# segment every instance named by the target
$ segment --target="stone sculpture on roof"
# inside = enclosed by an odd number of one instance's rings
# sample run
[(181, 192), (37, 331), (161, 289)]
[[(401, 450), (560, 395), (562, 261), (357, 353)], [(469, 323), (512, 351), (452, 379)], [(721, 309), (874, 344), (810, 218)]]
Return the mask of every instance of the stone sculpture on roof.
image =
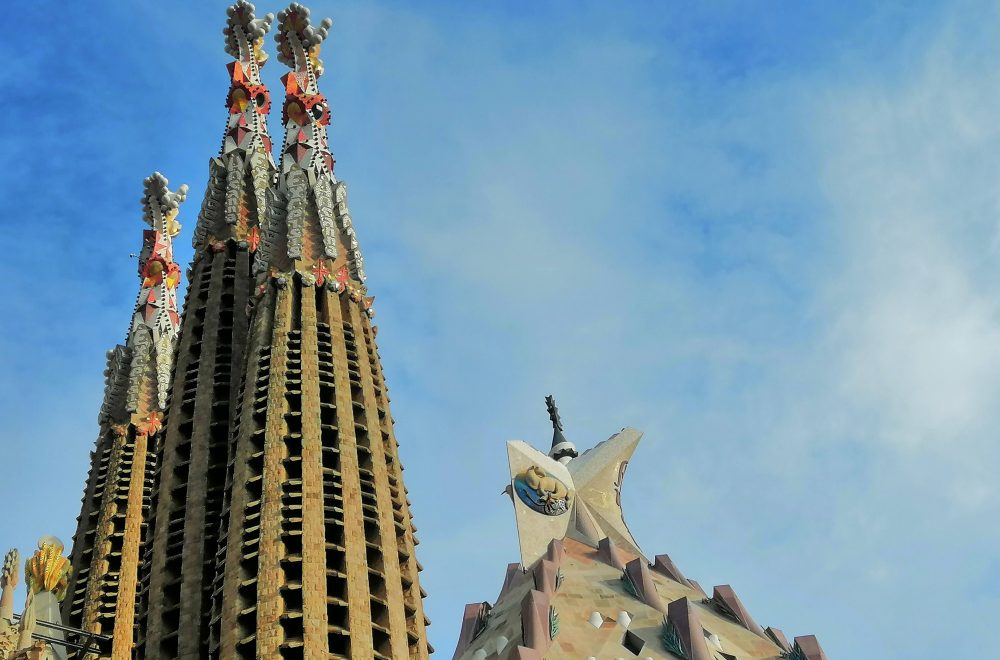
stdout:
[(9, 551), (5, 557), (0, 578), (0, 660), (67, 660), (67, 647), (62, 643), (64, 636), (59, 604), (66, 595), (71, 571), (70, 562), (63, 555), (63, 543), (53, 536), (46, 536), (39, 539), (37, 550), (25, 563), (24, 575), (27, 594), (24, 609), (16, 625), (13, 610), (13, 592), (17, 584), (19, 554), (16, 549)]
[(648, 560), (625, 523), (620, 496), (626, 469), (642, 433), (628, 427), (580, 455), (566, 436), (553, 397), (545, 398), (555, 434), (548, 455), (519, 440), (506, 443), (511, 481), (506, 491), (513, 504), (521, 557), (518, 563), (510, 564), (496, 602), (467, 604), (454, 660), (574, 659), (599, 660), (623, 658), (702, 660), (826, 660), (814, 636), (802, 636), (789, 643), (780, 630), (759, 627), (729, 585), (718, 585), (710, 598), (695, 581), (686, 578), (666, 554)]

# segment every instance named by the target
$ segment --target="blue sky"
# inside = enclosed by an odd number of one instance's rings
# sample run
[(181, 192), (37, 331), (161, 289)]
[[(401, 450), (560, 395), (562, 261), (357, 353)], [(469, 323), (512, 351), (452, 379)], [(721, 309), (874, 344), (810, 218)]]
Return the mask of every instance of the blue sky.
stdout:
[[(1000, 459), (1000, 75), (1000, 13), (994, 4), (972, 2), (708, 3), (311, 3), (315, 15), (334, 17), (321, 86), (331, 103), (338, 176), (347, 181), (378, 314), (379, 339), (419, 535), (432, 643), (445, 658), (452, 652), (464, 603), (495, 599), (506, 563), (517, 560), (514, 521), (505, 498), (505, 439), (520, 438), (544, 447), (551, 437), (542, 397), (556, 394), (568, 437), (587, 448), (628, 424), (645, 432), (622, 493), (629, 524), (648, 554), (666, 553), (703, 586), (731, 583), (757, 620), (793, 635), (816, 633), (832, 659), (988, 657), (1000, 605), (1000, 493), (995, 476)], [(184, 263), (206, 179), (225, 121), (224, 2), (48, 3), (8, 6), (0, 112), (0, 240), (4, 311), (0, 318), (0, 413), (3, 423), (0, 545), (29, 549), (42, 533), (71, 538), (103, 390), (104, 352), (123, 338), (138, 284), (130, 254), (141, 246), (140, 183), (153, 169), (191, 187), (176, 255)], [(273, 56), (263, 75), (275, 95), (283, 68)]]

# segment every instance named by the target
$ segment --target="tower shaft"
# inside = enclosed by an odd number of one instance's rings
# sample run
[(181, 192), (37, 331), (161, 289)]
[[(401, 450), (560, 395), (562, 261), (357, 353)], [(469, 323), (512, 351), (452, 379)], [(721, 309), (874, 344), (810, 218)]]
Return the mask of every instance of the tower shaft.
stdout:
[(252, 330), (232, 474), (232, 498), (227, 513), (229, 525), (220, 607), (213, 622), (219, 657), (425, 657), (423, 616), (412, 528), (372, 326), (359, 301), (320, 286), (307, 286), (296, 280), (283, 287), (271, 286), (259, 303)]
[(235, 386), (247, 330), (246, 306), (249, 284), (249, 254), (229, 241), (221, 251), (208, 250), (193, 267), (177, 356), (175, 380), (164, 431), (154, 504), (153, 535), (146, 561), (148, 569), (142, 603), (144, 635), (139, 650), (150, 658), (204, 658), (207, 651), (207, 629), (211, 592), (212, 567), (216, 553), (228, 453), (231, 413), (237, 392)]
[(226, 98), (228, 116), (220, 155), (211, 159), (209, 181), (194, 237), (195, 257), (192, 263), (175, 368), (176, 372), (164, 429), (151, 518), (152, 539), (144, 560), (144, 581), (140, 606), (139, 656), (149, 658), (206, 658), (209, 650), (209, 624), (230, 444), (248, 328), (248, 301), (253, 284), (252, 269), (259, 240), (267, 190), (274, 168), (265, 118), (270, 108), (269, 92), (260, 79), (260, 69), (266, 58), (261, 46), (272, 16), (256, 19), (252, 4), (241, 0), (230, 8), (226, 32), (226, 51), (236, 59), (228, 66), (232, 84)]
[(336, 181), (326, 133), (330, 112), (316, 82), (323, 68), (318, 56), (330, 22), (311, 27), (306, 9), (294, 3), (279, 15), (279, 60), (294, 69), (283, 78), (286, 90), (283, 112), (285, 139), (276, 183), (269, 192), (266, 226), (257, 263), (254, 314), (246, 353), (245, 372), (227, 482), (228, 496), (222, 519), (226, 537), (215, 580), (210, 653), (221, 658), (426, 658), (428, 654), (414, 535), (371, 318), (371, 298), (365, 296), (362, 258), (348, 209), (345, 184)]
[(68, 625), (99, 634), (113, 634), (111, 658), (125, 660), (132, 657), (141, 554), (145, 543), (152, 482), (156, 463), (156, 439), (166, 402), (179, 319), (174, 294), (179, 281), (179, 269), (172, 259), (172, 238), (180, 229), (175, 219), (178, 205), (185, 197), (186, 186), (171, 194), (162, 175), (154, 174), (145, 181), (145, 220), (153, 229), (144, 232), (144, 243), (139, 264), (141, 286), (126, 343), (109, 352), (105, 398), (99, 417), (100, 433), (87, 482), (71, 558), (71, 576), (62, 612)]

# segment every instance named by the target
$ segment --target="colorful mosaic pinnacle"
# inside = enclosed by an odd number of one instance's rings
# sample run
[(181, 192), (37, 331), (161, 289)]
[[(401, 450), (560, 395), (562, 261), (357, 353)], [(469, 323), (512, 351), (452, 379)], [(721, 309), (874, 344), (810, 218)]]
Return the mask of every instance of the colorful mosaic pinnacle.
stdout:
[(779, 660), (825, 660), (826, 656), (813, 636), (798, 637), (790, 644), (780, 630), (758, 626), (729, 585), (716, 586), (710, 598), (695, 581), (685, 578), (667, 555), (657, 555), (652, 562), (643, 554), (624, 521), (620, 496), (625, 470), (642, 434), (629, 427), (580, 455), (562, 435), (562, 424), (551, 395), (545, 399), (555, 434), (549, 456), (520, 441), (507, 442), (511, 482), (507, 490), (513, 502), (522, 561), (509, 565), (497, 602), (467, 604), (454, 660), (655, 658), (693, 660)]
[(236, 59), (228, 65), (231, 83), (226, 99), (228, 117), (220, 155), (210, 160), (208, 187), (193, 238), (194, 249), (201, 251), (207, 246), (219, 252), (225, 249), (226, 241), (232, 241), (252, 253), (256, 250), (260, 234), (260, 220), (266, 207), (266, 197), (275, 169), (267, 121), (271, 106), (269, 89), (261, 82), (260, 71), (267, 58), (262, 46), (273, 21), (273, 14), (256, 19), (254, 6), (243, 0), (228, 8), (227, 25), (225, 29), (225, 51)]
[[(285, 133), (277, 184), (272, 190), (268, 222), (255, 272), (262, 272), (269, 266), (273, 274), (295, 274), (309, 284), (326, 285), (334, 291), (345, 289), (354, 297), (363, 297), (365, 277), (362, 256), (348, 208), (346, 186), (334, 177), (334, 160), (328, 144), (327, 127), (330, 122), (330, 111), (326, 99), (319, 91), (317, 81), (322, 72), (319, 50), (331, 24), (327, 18), (316, 28), (309, 23), (309, 10), (294, 3), (278, 14), (279, 24), (276, 36), (280, 61), (293, 69), (282, 77), (286, 94), (282, 114)], [(348, 285), (338, 279), (328, 280), (325, 276), (335, 271), (337, 265), (346, 266), (357, 285)]]

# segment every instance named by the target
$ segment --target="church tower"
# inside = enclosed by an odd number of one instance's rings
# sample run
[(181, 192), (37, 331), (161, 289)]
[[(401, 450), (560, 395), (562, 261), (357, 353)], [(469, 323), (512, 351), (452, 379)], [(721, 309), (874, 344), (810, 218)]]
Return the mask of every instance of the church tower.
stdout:
[(100, 634), (113, 634), (112, 658), (126, 660), (131, 657), (141, 545), (148, 531), (146, 524), (156, 457), (156, 444), (168, 398), (175, 344), (179, 327), (176, 292), (181, 272), (172, 255), (172, 240), (181, 228), (176, 219), (179, 204), (186, 198), (186, 185), (171, 193), (163, 176), (156, 172), (144, 182), (143, 219), (151, 228), (143, 232), (143, 246), (139, 258), (140, 290), (125, 343), (109, 351), (105, 397), (99, 416), (100, 433), (92, 461), (73, 547), (68, 595), (63, 602), (63, 619), (69, 626)]
[(250, 2), (239, 0), (229, 8), (224, 50), (231, 55), (227, 121), (220, 153), (209, 162), (209, 182), (194, 234), (194, 252), (183, 316), (175, 303), (180, 268), (172, 260), (171, 239), (178, 233), (177, 208), (187, 191), (170, 192), (159, 173), (147, 179), (143, 202), (148, 225), (139, 267), (142, 285), (127, 342), (109, 353), (106, 396), (100, 417), (101, 428), (73, 548), (64, 619), (69, 626), (113, 638), (112, 658), (428, 658), (415, 538), (375, 336), (373, 298), (367, 295), (362, 257), (347, 205), (346, 187), (334, 177), (334, 162), (326, 137), (331, 112), (316, 83), (323, 70), (318, 51), (332, 22), (311, 25), (308, 10), (295, 3), (279, 14), (278, 59), (292, 70), (282, 78), (286, 94), (281, 114), (285, 134), (279, 168), (274, 162), (266, 123), (272, 104), (259, 72), (266, 58), (262, 45), (275, 17), (257, 17)]
[(265, 230), (254, 267), (257, 276), (241, 397), (237, 403), (220, 550), (212, 609), (210, 649), (213, 656), (228, 658), (427, 658), (428, 652), (414, 533), (395, 440), (387, 390), (375, 342), (372, 302), (366, 291), (362, 257), (347, 204), (346, 186), (335, 178), (327, 133), (331, 112), (316, 83), (323, 71), (319, 51), (331, 21), (312, 26), (307, 9), (295, 3), (278, 15), (278, 60), (292, 69), (282, 78), (286, 94), (281, 113), (285, 136), (276, 185), (269, 192)]
[(195, 254), (189, 272), (190, 283), (186, 297), (170, 402), (166, 415), (156, 487), (149, 525), (153, 533), (145, 557), (141, 595), (138, 656), (149, 658), (207, 658), (209, 616), (223, 502), (229, 444), (248, 327), (247, 307), (252, 287), (251, 270), (259, 242), (263, 211), (274, 168), (266, 120), (270, 107), (269, 94), (259, 75), (266, 56), (262, 48), (272, 17), (255, 18), (253, 5), (241, 0), (229, 8), (224, 50), (236, 59), (228, 65), (231, 83), (225, 102), (228, 112), (220, 154), (210, 160), (208, 184), (194, 236)]

